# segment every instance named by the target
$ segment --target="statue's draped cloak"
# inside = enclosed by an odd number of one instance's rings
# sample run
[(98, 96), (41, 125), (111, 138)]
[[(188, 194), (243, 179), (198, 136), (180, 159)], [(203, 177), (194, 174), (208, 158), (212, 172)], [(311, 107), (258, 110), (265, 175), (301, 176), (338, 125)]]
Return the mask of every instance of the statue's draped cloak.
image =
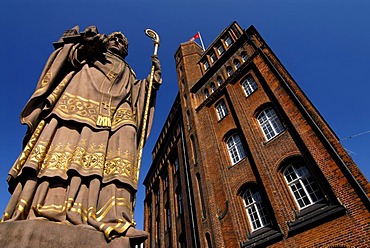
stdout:
[[(23, 151), (9, 172), (9, 184), (12, 195), (2, 220), (11, 220), (41, 218), (79, 225), (89, 225), (104, 232), (107, 238), (124, 233), (129, 227), (134, 225), (132, 209), (133, 195), (137, 189), (137, 172), (136, 157), (142, 122), (148, 80), (137, 80), (132, 70), (124, 60), (118, 56), (107, 52), (104, 60), (87, 61), (78, 61), (77, 54), (79, 44), (67, 44), (52, 53), (43, 71), (34, 93), (21, 114), (21, 122), (28, 125)], [(154, 90), (148, 121), (150, 129), (154, 108), (155, 94)], [(155, 78), (155, 86), (159, 85), (161, 79)]]

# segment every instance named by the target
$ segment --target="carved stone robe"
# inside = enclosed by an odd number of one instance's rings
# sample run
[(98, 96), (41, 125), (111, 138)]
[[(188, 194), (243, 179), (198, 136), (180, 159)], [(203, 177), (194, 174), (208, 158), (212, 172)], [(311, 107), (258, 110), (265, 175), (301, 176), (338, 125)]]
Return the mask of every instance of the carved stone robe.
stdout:
[[(34, 93), (22, 112), (21, 121), (29, 127), (24, 144), (24, 149), (9, 172), (9, 186), (12, 196), (4, 213), (3, 221), (43, 218), (54, 221), (70, 224), (91, 226), (103, 232), (108, 240), (115, 235), (122, 235), (130, 227), (135, 225), (133, 218), (133, 198), (137, 188), (137, 173), (136, 156), (143, 118), (144, 104), (148, 86), (148, 80), (138, 80), (129, 65), (118, 55), (108, 52), (104, 53), (104, 59), (85, 61), (78, 61), (77, 56), (81, 44), (66, 44), (51, 55), (44, 69)], [(154, 112), (155, 93), (161, 82), (160, 73), (155, 73), (148, 131)]]

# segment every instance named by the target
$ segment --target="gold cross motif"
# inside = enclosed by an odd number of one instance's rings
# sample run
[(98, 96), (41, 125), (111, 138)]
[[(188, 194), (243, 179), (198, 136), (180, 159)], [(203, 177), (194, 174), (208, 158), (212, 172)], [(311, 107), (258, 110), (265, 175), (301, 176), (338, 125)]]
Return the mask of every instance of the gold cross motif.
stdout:
[(114, 72), (110, 71), (108, 74), (108, 77), (112, 80), (114, 80), (117, 76), (118, 74)]

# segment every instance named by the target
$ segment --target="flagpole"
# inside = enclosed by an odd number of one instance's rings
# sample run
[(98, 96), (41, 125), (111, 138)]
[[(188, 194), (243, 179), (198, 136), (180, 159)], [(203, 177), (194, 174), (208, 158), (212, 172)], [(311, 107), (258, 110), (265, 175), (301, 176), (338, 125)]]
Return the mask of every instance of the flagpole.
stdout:
[(203, 50), (204, 52), (205, 50), (205, 49), (203, 41), (199, 31), (198, 32), (199, 36)]

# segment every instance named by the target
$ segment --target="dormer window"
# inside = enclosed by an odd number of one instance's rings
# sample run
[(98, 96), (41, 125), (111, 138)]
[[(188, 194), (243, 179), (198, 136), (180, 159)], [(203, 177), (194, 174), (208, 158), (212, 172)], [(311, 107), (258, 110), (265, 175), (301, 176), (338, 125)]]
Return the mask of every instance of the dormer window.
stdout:
[(231, 44), (232, 45), (233, 42), (231, 38), (229, 37), (228, 36), (225, 40), (225, 44), (228, 48)]
[(216, 55), (215, 55), (213, 52), (210, 56), (211, 63), (213, 64), (217, 59)]
[(219, 45), (217, 48), (217, 52), (218, 50), (219, 55), (222, 55), (225, 51), (224, 47), (221, 45), (223, 44)]
[(204, 60), (203, 62), (204, 70), (208, 70), (210, 66), (207, 60)]

